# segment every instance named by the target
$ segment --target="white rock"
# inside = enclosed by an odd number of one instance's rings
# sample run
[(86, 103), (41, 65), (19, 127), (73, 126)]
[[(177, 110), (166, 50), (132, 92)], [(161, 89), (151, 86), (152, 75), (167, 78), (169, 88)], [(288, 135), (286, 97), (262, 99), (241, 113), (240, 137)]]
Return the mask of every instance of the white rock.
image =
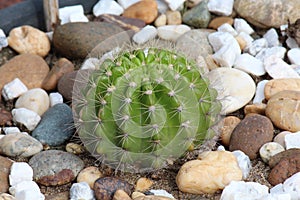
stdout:
[(228, 43), (225, 45), (220, 48), (222, 49), (220, 49), (212, 55), (212, 57), (216, 63), (217, 63), (222, 67), (232, 67), (237, 57), (241, 54), (241, 50), (239, 45), (237, 41), (235, 40), (231, 42), (233, 43)]
[(37, 113), (26, 108), (15, 108), (17, 109), (13, 109), (12, 112), (13, 119), (14, 121), (24, 125), (29, 131), (30, 131), (34, 130), (38, 123), (40, 122), (41, 118)]
[(299, 46), (297, 42), (294, 38), (290, 37), (289, 36), (286, 40), (286, 43), (288, 47), (292, 49), (293, 48), (299, 48)]
[(235, 40), (235, 39), (230, 33), (224, 32), (213, 32), (208, 35), (208, 38), (209, 42), (213, 48), (214, 52), (217, 52), (222, 47), (226, 44), (232, 44)]
[(288, 134), (292, 134), (291, 132), (287, 131), (283, 131), (279, 133), (274, 137), (273, 142), (276, 142), (280, 144), (281, 145), (286, 149), (285, 140), (285, 136)]
[(183, 2), (184, 4), (185, 0), (165, 0), (165, 1), (168, 5), (171, 10), (174, 11), (181, 8), (182, 6), (183, 8)]
[(186, 32), (191, 30), (191, 28), (189, 26), (185, 25), (164, 25), (166, 26), (161, 26), (157, 28), (158, 34), (159, 37), (163, 39), (171, 41), (175, 41), (182, 35)]
[(119, 47), (115, 47), (114, 49), (108, 52), (107, 52), (101, 56), (101, 57), (98, 61), (94, 60), (93, 59), (94, 66), (95, 64), (95, 69), (99, 69), (102, 63), (107, 59), (114, 59), (114, 56), (121, 51), (121, 48)]
[(261, 197), (258, 199), (256, 200), (291, 200), (291, 195), (286, 193), (282, 193), (280, 194), (271, 194), (265, 195)]
[(221, 146), (218, 146), (217, 151), (226, 151), (225, 147), (223, 145), (219, 145)]
[(18, 200), (44, 200), (45, 198), (45, 196), (40, 192), (36, 192), (32, 190), (23, 190), (21, 191), (17, 193), (16, 192), (15, 198)]
[(2, 90), (2, 94), (5, 100), (11, 100), (18, 97), (27, 91), (29, 89), (26, 86), (19, 78), (15, 78), (14, 80), (4, 85)]
[(21, 133), (21, 132), (18, 127), (3, 127), (3, 130), (6, 135), (11, 134), (17, 133)]
[(89, 183), (83, 182), (78, 182), (80, 183), (76, 183), (72, 184), (70, 191), (70, 200), (77, 200), (81, 199), (88, 200), (95, 200), (94, 192), (93, 191), (88, 184)]
[(61, 20), (61, 24), (69, 23), (70, 21), (70, 16), (74, 14), (77, 15), (75, 14), (79, 15), (83, 15), (84, 17), (84, 9), (82, 5), (75, 5), (73, 6), (67, 6), (59, 9), (59, 19)]
[(222, 25), (218, 27), (217, 31), (221, 32), (225, 32), (229, 33), (233, 36), (236, 36), (238, 34), (234, 28), (229, 24), (227, 23), (226, 23), (222, 24)]
[[(285, 193), (290, 194), (291, 198), (291, 200), (299, 200), (300, 198), (300, 187), (299, 189), (300, 181), (300, 172), (298, 172), (287, 179), (282, 183), (277, 185), (270, 189), (270, 193), (275, 195), (279, 194), (283, 194)], [(285, 200), (284, 198), (283, 200)]]
[(175, 199), (172, 194), (171, 194), (166, 191), (161, 189), (159, 190), (155, 190), (151, 189), (150, 192), (154, 194), (154, 195), (167, 197), (173, 199)]
[(163, 0), (156, 0), (158, 9), (158, 12), (162, 14), (165, 13), (166, 13), (166, 12), (169, 8), (167, 3)]
[(140, 0), (117, 0), (118, 3), (125, 9), (136, 3), (142, 1)]
[(297, 132), (290, 134), (285, 135), (285, 141), (286, 149), (296, 148), (300, 148), (300, 131), (298, 132)]
[(255, 83), (251, 77), (246, 73), (240, 70), (232, 68), (226, 68), (217, 68), (210, 71), (207, 76), (210, 81), (212, 85), (218, 92), (218, 98), (221, 102), (222, 106), (221, 114), (227, 114), (235, 111), (241, 108), (247, 104), (251, 100), (255, 93), (256, 88)]
[(288, 57), (290, 62), (293, 64), (300, 65), (300, 48), (292, 48), (294, 49), (290, 49), (287, 54)]
[(16, 184), (9, 188), (10, 195), (11, 194), (15, 196), (17, 192), (18, 193), (21, 192), (23, 190), (33, 190), (35, 192), (40, 192), (40, 189), (36, 182), (35, 182), (31, 180), (32, 181), (22, 181)]
[(53, 41), (53, 31), (49, 31), (51, 32), (45, 32), (45, 33), (51, 42)]
[(269, 29), (263, 36), (267, 41), (268, 43), (268, 47), (272, 47), (279, 46), (279, 38), (277, 33), (275, 29), (273, 28)]
[(283, 24), (285, 25), (282, 25), (278, 28), (280, 28), (281, 35), (284, 36), (286, 35), (286, 31), (288, 27), (288, 24)]
[(299, 74), (288, 64), (281, 59), (275, 56), (270, 56), (264, 60), (264, 65), (267, 72), (273, 79), (286, 78), (300, 78)]
[(75, 14), (71, 14), (69, 17), (69, 21), (72, 22), (89, 22), (89, 20), (84, 14), (80, 13), (73, 13)]
[(259, 152), (260, 156), (265, 163), (268, 163), (271, 157), (285, 150), (283, 146), (278, 143), (274, 142), (269, 142), (265, 143), (260, 149)]
[(28, 163), (24, 162), (14, 162), (11, 167), (10, 172), (9, 178), (9, 182), (11, 186), (15, 186), (17, 184), (22, 182), (23, 181), (32, 181), (33, 179), (33, 170), (29, 165)]
[(6, 36), (3, 30), (1, 28), (0, 30), (0, 52), (2, 49), (3, 48), (8, 46), (8, 41)]
[(101, 15), (102, 14), (108, 14), (121, 15), (124, 11), (124, 10), (116, 1), (112, 0), (99, 0), (95, 6), (93, 8), (93, 13), (96, 17)]
[(240, 18), (235, 18), (234, 21), (234, 27), (235, 29), (238, 33), (243, 32), (249, 35), (255, 32), (254, 31), (253, 29), (244, 19)]
[(251, 43), (252, 43), (254, 39), (248, 34), (244, 32), (240, 32), (238, 35), (238, 37), (240, 37), (245, 41), (247, 46), (251, 45)]
[(87, 59), (86, 59), (83, 63), (80, 69), (82, 70), (89, 69), (98, 69), (100, 65), (100, 62), (98, 58), (94, 58), (92, 57)]
[(234, 181), (233, 181), (228, 185), (227, 185), (223, 191), (222, 192), (220, 200), (253, 200), (260, 199), (262, 196), (270, 194), (268, 192), (268, 187), (255, 182)]
[(134, 39), (132, 40), (138, 44), (142, 44), (150, 40), (155, 38), (157, 35), (157, 30), (154, 26), (148, 25), (147, 25), (134, 35), (132, 39)]
[(209, 0), (209, 1), (207, 5), (209, 11), (218, 15), (223, 15), (228, 16), (232, 14), (233, 7), (234, 1), (235, 0)]
[(238, 163), (239, 166), (242, 171), (243, 175), (243, 179), (246, 179), (249, 175), (251, 168), (252, 168), (250, 158), (243, 152), (239, 150), (236, 150), (232, 152), (237, 159)]
[(269, 81), (267, 80), (263, 80), (261, 81), (257, 84), (255, 96), (253, 100), (253, 104), (259, 103), (263, 103), (262, 102), (265, 98), (264, 92), (265, 84)]
[(241, 70), (253, 75), (260, 76), (264, 75), (266, 72), (264, 68), (263, 62), (258, 59), (247, 53), (243, 53), (245, 54), (238, 55), (233, 65), (233, 67)]
[(268, 44), (266, 39), (264, 38), (259, 38), (261, 39), (257, 39), (252, 42), (251, 43), (250, 45), (246, 46), (246, 48), (244, 50), (245, 53), (248, 53), (254, 56), (255, 56), (262, 50), (268, 47)]
[(54, 92), (49, 94), (50, 104), (51, 107), (57, 104), (62, 103), (63, 103), (63, 98), (61, 94), (57, 92)]
[(278, 47), (265, 48), (260, 51), (255, 57), (259, 59), (264, 62), (265, 59), (271, 56), (275, 56), (275, 57), (283, 59), (285, 55), (286, 52), (286, 48), (280, 46), (276, 46)]

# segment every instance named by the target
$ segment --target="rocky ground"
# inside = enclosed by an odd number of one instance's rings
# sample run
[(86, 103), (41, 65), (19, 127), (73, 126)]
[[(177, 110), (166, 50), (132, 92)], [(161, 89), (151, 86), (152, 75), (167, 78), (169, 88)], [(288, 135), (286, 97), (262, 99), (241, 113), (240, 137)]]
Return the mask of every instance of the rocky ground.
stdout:
[[(45, 33), (38, 29), (30, 26), (17, 27), (8, 33), (0, 33), (0, 86), (2, 93), (0, 104), (0, 123), (1, 127), (0, 152), (0, 199), (46, 199), (50, 200), (77, 199), (168, 199), (255, 199), (299, 199), (299, 164), (300, 132), (299, 117), (300, 85), (299, 72), (300, 60), (299, 35), (300, 3), (296, 0), (251, 1), (247, 0), (224, 1), (212, 0), (140, 1), (109, 1), (105, 4), (102, 0), (94, 7), (93, 13), (84, 16), (80, 8), (62, 8), (61, 20), (64, 25), (57, 27), (54, 33)], [(75, 130), (72, 109), (77, 103), (72, 98), (74, 81), (79, 73), (87, 69), (95, 69), (101, 61), (101, 56), (110, 57), (106, 53), (131, 40), (135, 46), (168, 46), (196, 61), (213, 87), (218, 93), (218, 99), (222, 105), (220, 121), (213, 127), (217, 135), (177, 159), (169, 159), (167, 167), (145, 173), (131, 173), (114, 170), (92, 156), (88, 144), (86, 149)], [(204, 116), (212, 116), (216, 110), (211, 110)]]

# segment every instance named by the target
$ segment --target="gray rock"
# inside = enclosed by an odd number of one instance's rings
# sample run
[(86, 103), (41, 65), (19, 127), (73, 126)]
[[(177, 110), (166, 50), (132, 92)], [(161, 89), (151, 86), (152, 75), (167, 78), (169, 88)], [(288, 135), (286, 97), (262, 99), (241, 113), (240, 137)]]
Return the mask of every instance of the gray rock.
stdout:
[(210, 13), (207, 7), (207, 3), (206, 1), (202, 1), (201, 3), (189, 10), (183, 14), (183, 23), (192, 26), (196, 28), (206, 28), (208, 25), (210, 21), (211, 17)]
[(80, 158), (73, 154), (67, 152), (56, 150), (49, 150), (38, 153), (29, 160), (29, 164), (33, 170), (33, 179), (37, 182), (43, 185), (48, 186), (55, 186), (64, 184), (69, 183), (75, 179), (78, 173), (82, 170), (84, 166), (84, 162)]
[(57, 88), (59, 92), (67, 101), (71, 101), (72, 99), (72, 94), (74, 82), (76, 78), (77, 72), (79, 71), (73, 71), (75, 72), (70, 72), (65, 74), (59, 79), (58, 83)]
[(71, 108), (67, 105), (62, 103), (55, 105), (47, 110), (42, 117), (41, 121), (32, 133), (32, 136), (41, 142), (41, 143), (50, 145), (51, 146), (57, 146), (62, 144), (65, 142), (73, 135), (74, 131), (73, 117)]

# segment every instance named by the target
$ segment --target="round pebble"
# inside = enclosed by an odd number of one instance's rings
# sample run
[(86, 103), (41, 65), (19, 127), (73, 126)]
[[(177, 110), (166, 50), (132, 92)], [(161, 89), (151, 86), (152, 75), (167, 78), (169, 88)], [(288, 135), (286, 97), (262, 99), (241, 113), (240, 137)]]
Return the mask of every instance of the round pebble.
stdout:
[(289, 134), (291, 134), (291, 132), (287, 131), (283, 131), (279, 133), (274, 137), (273, 141), (276, 142), (285, 148), (286, 148), (285, 140), (285, 136)]
[(72, 99), (72, 94), (74, 82), (78, 71), (73, 71), (75, 72), (70, 72), (65, 74), (59, 79), (58, 83), (57, 88), (59, 92), (66, 100), (71, 101)]
[(285, 150), (284, 147), (279, 144), (275, 142), (267, 142), (269, 143), (265, 143), (260, 149), (259, 152), (260, 156), (265, 163), (268, 163), (271, 157)]
[(233, 116), (228, 116), (223, 119), (222, 120), (221, 125), (222, 123), (221, 133), (220, 137), (223, 145), (227, 147), (229, 146), (230, 142), (231, 135), (235, 127), (239, 124), (241, 120), (237, 117)]
[(79, 172), (78, 176), (77, 177), (77, 182), (87, 182), (92, 189), (93, 189), (95, 181), (99, 178), (103, 177), (103, 175), (99, 169), (99, 168), (92, 166), (85, 168)]
[(74, 143), (68, 143), (66, 146), (66, 151), (70, 153), (77, 154), (75, 155), (80, 154), (84, 152), (85, 152), (85, 150), (84, 146)]

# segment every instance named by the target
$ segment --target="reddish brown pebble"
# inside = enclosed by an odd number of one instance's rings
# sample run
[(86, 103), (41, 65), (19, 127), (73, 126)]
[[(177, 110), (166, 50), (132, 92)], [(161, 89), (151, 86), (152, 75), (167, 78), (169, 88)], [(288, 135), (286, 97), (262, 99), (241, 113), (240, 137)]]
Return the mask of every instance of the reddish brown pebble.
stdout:
[(12, 116), (11, 112), (9, 112), (5, 110), (0, 108), (0, 126), (8, 125), (12, 125)]
[(294, 148), (290, 149), (289, 149), (279, 153), (275, 155), (270, 158), (269, 163), (268, 163), (271, 168), (275, 167), (283, 158), (289, 158), (297, 156), (300, 156), (300, 149)]
[(74, 180), (75, 178), (74, 173), (69, 169), (63, 169), (63, 170), (59, 172), (54, 175), (45, 176), (40, 178), (38, 181), (38, 183), (39, 183), (46, 186), (51, 186), (62, 185), (70, 182)]
[(8, 178), (10, 173), (10, 169), (13, 162), (9, 159), (5, 157), (0, 156), (0, 193), (8, 192), (9, 184), (9, 180)]

